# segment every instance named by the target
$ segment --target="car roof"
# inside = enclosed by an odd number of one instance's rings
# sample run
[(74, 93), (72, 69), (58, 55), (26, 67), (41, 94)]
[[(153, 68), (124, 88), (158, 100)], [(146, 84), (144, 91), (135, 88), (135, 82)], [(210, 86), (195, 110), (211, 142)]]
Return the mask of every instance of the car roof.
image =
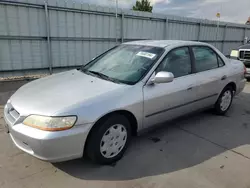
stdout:
[(134, 45), (140, 45), (151, 46), (160, 47), (164, 48), (168, 46), (172, 46), (173, 44), (173, 46), (178, 44), (179, 45), (184, 45), (182, 46), (189, 45), (209, 45), (206, 43), (191, 41), (175, 40), (138, 40), (140, 41), (135, 41), (123, 43), (123, 44)]

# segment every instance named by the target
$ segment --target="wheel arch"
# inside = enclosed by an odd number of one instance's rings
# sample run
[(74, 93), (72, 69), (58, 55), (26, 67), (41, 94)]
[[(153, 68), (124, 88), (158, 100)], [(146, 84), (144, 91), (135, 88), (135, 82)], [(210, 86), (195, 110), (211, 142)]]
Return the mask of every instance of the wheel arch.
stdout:
[(224, 89), (228, 87), (232, 87), (233, 91), (233, 94), (235, 94), (237, 87), (236, 89), (236, 85), (235, 82), (232, 81), (230, 82), (222, 89), (220, 93), (219, 92), (216, 100), (217, 102), (221, 94), (224, 90)]
[(134, 136), (138, 135), (137, 134), (138, 127), (138, 123), (136, 118), (132, 112), (125, 110), (117, 110), (108, 113), (99, 118), (94, 124), (90, 130), (87, 136), (86, 141), (84, 145), (84, 146), (83, 150), (85, 154), (86, 153), (85, 151), (88, 144), (88, 141), (90, 137), (93, 133), (94, 131), (100, 123), (104, 121), (110, 116), (117, 114), (123, 115), (129, 120), (131, 127), (133, 137)]
[[(219, 95), (217, 99), (215, 104), (214, 105), (214, 109), (216, 114), (219, 115), (224, 115), (228, 110), (232, 103), (233, 97), (234, 93), (235, 94), (237, 87), (236, 89), (236, 85), (235, 82), (229, 82), (222, 90)], [(229, 88), (233, 90), (232, 92), (232, 96), (229, 106), (225, 109), (223, 110), (222, 108), (221, 110), (220, 99), (221, 98), (224, 91), (226, 91), (227, 88)]]
[(232, 81), (233, 82), (229, 82), (223, 89), (223, 90), (227, 87), (232, 87), (232, 88), (235, 94), (237, 88), (236, 85), (236, 83)]

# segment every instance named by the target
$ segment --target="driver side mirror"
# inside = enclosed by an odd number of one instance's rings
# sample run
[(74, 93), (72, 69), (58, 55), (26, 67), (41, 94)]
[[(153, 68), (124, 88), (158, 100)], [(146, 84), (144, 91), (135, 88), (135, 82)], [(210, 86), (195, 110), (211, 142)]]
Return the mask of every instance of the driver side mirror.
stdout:
[(158, 84), (163, 83), (168, 83), (173, 81), (174, 77), (174, 75), (170, 72), (161, 71), (157, 73), (154, 78), (150, 80), (149, 84), (153, 84), (154, 83)]

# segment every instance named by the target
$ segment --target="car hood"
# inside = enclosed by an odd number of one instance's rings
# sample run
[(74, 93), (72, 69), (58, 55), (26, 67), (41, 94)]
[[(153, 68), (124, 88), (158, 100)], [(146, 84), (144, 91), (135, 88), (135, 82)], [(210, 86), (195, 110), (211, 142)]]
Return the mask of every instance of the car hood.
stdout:
[(72, 70), (43, 78), (33, 81), (23, 86), (19, 89), (13, 95), (10, 99), (10, 101), (14, 108), (22, 115), (36, 114), (45, 115), (56, 115), (58, 111), (63, 111), (63, 109), (73, 105), (79, 105), (94, 98), (103, 96), (104, 95), (108, 95), (116, 90), (118, 90), (129, 86), (127, 85), (119, 84), (108, 81), (89, 75), (77, 70)]
[(238, 50), (243, 49), (250, 49), (250, 44), (246, 44), (244, 45), (243, 45), (237, 48)]

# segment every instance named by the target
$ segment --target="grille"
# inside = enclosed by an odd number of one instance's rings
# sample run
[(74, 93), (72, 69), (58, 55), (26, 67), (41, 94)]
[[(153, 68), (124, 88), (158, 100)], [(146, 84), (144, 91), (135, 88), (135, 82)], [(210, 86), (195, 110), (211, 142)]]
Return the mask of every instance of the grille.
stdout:
[(250, 51), (244, 50), (240, 50), (239, 54), (239, 58), (243, 60), (250, 60)]
[(12, 123), (10, 124), (13, 124), (17, 121), (20, 116), (20, 115), (14, 108), (10, 103), (7, 103), (4, 111), (5, 116), (8, 121)]

